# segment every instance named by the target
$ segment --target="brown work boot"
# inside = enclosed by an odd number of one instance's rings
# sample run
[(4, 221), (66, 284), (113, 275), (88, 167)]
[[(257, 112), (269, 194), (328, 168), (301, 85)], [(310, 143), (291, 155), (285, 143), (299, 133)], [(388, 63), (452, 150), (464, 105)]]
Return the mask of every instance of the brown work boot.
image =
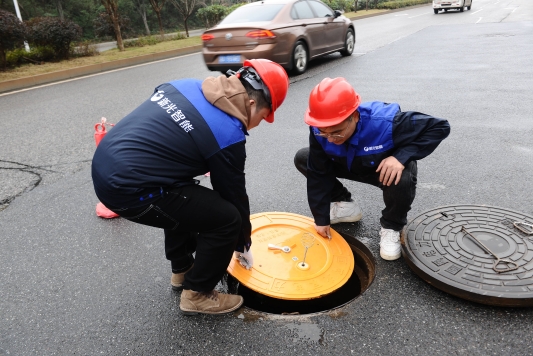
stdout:
[(183, 283), (185, 278), (185, 274), (190, 270), (191, 270), (194, 265), (194, 263), (189, 269), (181, 273), (172, 273), (171, 280), (171, 285), (173, 290), (178, 291), (182, 290), (183, 288)]
[(225, 314), (233, 311), (239, 308), (243, 303), (243, 299), (240, 295), (235, 295), (220, 293), (214, 290), (210, 292), (197, 292), (190, 290), (183, 290), (181, 296), (180, 309), (184, 315), (194, 315), (199, 313), (208, 314)]

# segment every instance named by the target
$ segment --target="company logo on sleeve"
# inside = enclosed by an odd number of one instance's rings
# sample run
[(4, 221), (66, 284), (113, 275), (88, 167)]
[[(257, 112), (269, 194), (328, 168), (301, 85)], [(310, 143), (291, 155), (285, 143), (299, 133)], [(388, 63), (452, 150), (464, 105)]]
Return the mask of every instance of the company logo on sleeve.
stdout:
[(164, 97), (164, 91), (160, 90), (153, 94), (150, 100), (153, 102), (158, 101)]

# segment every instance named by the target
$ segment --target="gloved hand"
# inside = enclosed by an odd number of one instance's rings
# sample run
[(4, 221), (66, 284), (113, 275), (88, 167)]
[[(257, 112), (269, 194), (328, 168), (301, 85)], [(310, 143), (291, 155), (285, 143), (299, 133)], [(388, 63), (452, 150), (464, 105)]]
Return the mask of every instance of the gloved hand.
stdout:
[(253, 257), (251, 251), (245, 247), (244, 248), (244, 252), (234, 251), (234, 257), (238, 260), (240, 264), (248, 270), (252, 269), (253, 263)]

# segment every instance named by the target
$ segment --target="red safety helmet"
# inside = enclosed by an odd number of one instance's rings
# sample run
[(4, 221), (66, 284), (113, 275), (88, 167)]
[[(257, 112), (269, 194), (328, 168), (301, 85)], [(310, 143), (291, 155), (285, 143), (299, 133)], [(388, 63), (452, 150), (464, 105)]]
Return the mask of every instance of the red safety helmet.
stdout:
[(305, 122), (309, 125), (316, 127), (328, 127), (336, 125), (348, 118), (358, 107), (361, 101), (360, 97), (349, 83), (344, 78), (338, 77), (333, 79), (329, 78), (324, 78), (312, 91), (309, 98), (309, 105), (305, 115)]
[(266, 59), (251, 59), (249, 60), (245, 60), (241, 69), (235, 73), (238, 77), (247, 81), (255, 90), (263, 90), (266, 99), (271, 105), (271, 113), (264, 119), (271, 124), (274, 120), (274, 113), (282, 104), (286, 96), (288, 90), (289, 84), (287, 73), (279, 64)]

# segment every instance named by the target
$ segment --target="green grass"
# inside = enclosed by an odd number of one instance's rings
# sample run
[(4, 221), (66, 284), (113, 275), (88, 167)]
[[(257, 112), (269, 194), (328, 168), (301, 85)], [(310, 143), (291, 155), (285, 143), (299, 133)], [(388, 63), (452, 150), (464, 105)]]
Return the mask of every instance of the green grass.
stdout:
[(26, 64), (16, 68), (9, 69), (5, 72), (0, 72), (0, 81), (5, 81), (27, 77), (68, 69), (84, 66), (103, 63), (112, 61), (150, 54), (168, 51), (175, 49), (183, 48), (201, 44), (201, 38), (198, 36), (184, 39), (167, 41), (161, 42), (157, 44), (141, 47), (133, 47), (127, 48), (122, 53), (117, 49), (108, 50), (97, 55), (88, 57), (81, 57), (63, 61), (46, 63), (38, 65), (36, 64)]
[(370, 9), (368, 10), (359, 10), (356, 12), (347, 12), (343, 14), (345, 17), (350, 18), (355, 18), (361, 16), (369, 15), (374, 14), (385, 12), (388, 10), (374, 9)]

